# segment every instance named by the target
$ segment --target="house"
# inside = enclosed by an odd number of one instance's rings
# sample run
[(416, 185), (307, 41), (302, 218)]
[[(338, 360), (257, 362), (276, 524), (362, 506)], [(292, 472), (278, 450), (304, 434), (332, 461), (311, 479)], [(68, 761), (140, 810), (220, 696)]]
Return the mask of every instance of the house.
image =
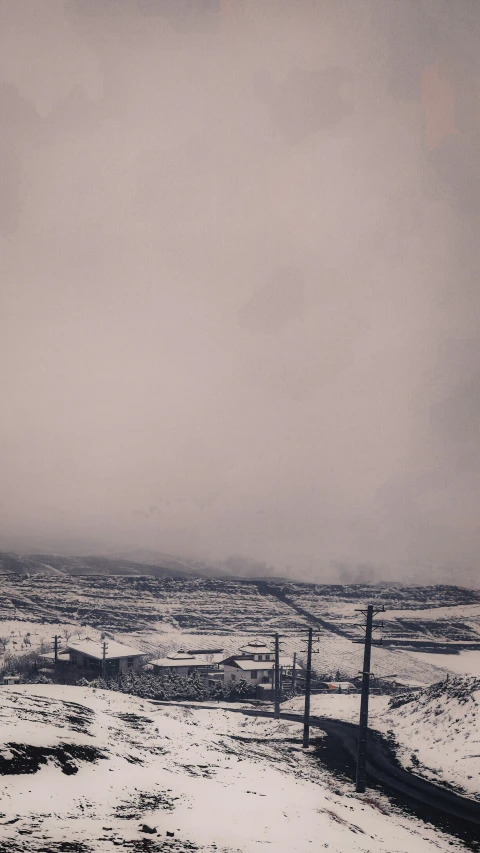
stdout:
[(240, 648), (240, 655), (256, 661), (267, 661), (274, 660), (274, 652), (266, 645), (257, 641), (253, 641)]
[(138, 650), (111, 640), (107, 640), (104, 653), (104, 643), (87, 639), (72, 643), (68, 643), (66, 647), (69, 656), (70, 664), (94, 674), (101, 674), (105, 665), (106, 675), (112, 675), (138, 670), (141, 664), (144, 653)]
[[(169, 672), (182, 676), (187, 676), (197, 672), (205, 673), (212, 668), (212, 662), (208, 660), (206, 656), (199, 654), (195, 655), (190, 651), (181, 649), (163, 658), (151, 661), (154, 674), (165, 674)], [(219, 657), (223, 657), (222, 653)]]
[[(239, 680), (245, 680), (251, 683), (260, 684), (273, 684), (274, 660), (274, 652), (266, 645), (258, 641), (253, 641), (240, 648), (240, 654), (231, 656), (222, 661), (225, 682)], [(291, 660), (281, 655), (279, 662), (281, 669), (291, 666)]]
[(4, 685), (8, 685), (19, 684), (20, 682), (20, 676), (16, 675), (7, 675), (3, 677), (3, 683)]

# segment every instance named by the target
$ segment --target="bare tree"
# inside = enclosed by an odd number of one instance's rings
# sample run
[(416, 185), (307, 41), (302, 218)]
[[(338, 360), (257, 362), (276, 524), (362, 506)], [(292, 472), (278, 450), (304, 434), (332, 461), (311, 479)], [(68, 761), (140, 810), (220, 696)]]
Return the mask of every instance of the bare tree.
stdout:
[(3, 635), (5, 636), (0, 636), (0, 644), (3, 648), (3, 652), (5, 655), (7, 645), (10, 641), (10, 637)]

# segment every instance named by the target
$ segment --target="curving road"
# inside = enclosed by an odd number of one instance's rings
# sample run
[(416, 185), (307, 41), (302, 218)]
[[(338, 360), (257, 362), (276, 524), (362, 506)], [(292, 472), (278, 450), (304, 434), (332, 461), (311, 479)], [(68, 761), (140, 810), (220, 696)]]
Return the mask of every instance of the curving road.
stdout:
[[(400, 766), (387, 739), (379, 733), (370, 729), (368, 737), (367, 783), (382, 790), (399, 804), (423, 819), (427, 819), (441, 829), (458, 835), (469, 842), (475, 842), (475, 850), (480, 839), (480, 803), (458, 794), (451, 790), (422, 778)], [(348, 776), (353, 780), (355, 776), (358, 732), (358, 725), (330, 718), (311, 716), (311, 727), (320, 729), (328, 736), (315, 744), (320, 758), (328, 768)], [(283, 712), (280, 718), (303, 723), (303, 715)], [(241, 709), (243, 714), (271, 717), (273, 712)]]

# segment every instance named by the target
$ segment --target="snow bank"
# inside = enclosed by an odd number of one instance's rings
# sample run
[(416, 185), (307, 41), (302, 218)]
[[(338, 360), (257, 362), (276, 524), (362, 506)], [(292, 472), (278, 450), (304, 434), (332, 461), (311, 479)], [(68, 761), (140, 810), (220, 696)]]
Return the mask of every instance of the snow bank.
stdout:
[(445, 782), (480, 801), (480, 679), (461, 677), (438, 683), (418, 693), (404, 694), (392, 698), (390, 706), (384, 715), (376, 715), (374, 726), (385, 732), (391, 730), (400, 747), (399, 757), (405, 766), (417, 773), (438, 782)]

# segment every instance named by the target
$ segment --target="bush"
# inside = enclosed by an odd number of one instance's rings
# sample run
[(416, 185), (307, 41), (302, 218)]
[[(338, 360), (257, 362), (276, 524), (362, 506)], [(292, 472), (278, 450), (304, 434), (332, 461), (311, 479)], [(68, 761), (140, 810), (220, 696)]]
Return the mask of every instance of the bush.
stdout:
[(216, 700), (243, 701), (254, 698), (256, 694), (256, 686), (244, 681), (224, 683), (218, 680), (210, 687), (205, 685), (202, 678), (197, 674), (186, 677), (181, 677), (175, 674), (155, 675), (151, 673), (135, 673), (131, 672), (110, 678), (99, 678), (91, 682), (86, 682), (84, 678), (77, 681), (77, 685), (84, 685), (121, 692), (152, 700), (163, 701), (201, 701)]

